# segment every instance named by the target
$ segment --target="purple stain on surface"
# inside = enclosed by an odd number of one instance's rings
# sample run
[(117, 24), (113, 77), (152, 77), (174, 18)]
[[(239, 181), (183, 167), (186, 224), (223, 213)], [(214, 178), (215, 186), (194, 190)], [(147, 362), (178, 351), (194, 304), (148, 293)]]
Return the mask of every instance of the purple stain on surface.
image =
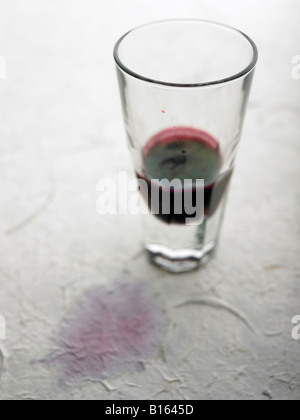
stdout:
[(102, 380), (119, 372), (131, 370), (140, 370), (144, 368), (143, 362), (156, 356), (160, 350), (165, 329), (165, 317), (163, 312), (159, 307), (155, 299), (142, 284), (133, 283), (116, 283), (112, 293), (102, 287), (91, 290), (84, 296), (80, 303), (66, 318), (56, 338), (56, 344), (57, 350), (48, 356), (43, 362), (56, 367), (59, 371), (59, 381), (62, 385), (71, 380), (80, 379)]

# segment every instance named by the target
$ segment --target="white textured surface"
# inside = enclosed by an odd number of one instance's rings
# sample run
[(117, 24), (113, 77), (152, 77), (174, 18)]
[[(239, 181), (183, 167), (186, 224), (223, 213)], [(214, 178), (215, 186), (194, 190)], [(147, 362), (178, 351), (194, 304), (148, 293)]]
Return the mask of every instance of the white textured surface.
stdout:
[[(0, 399), (116, 399), (120, 398), (271, 399), (300, 399), (300, 343), (291, 339), (291, 317), (300, 314), (300, 245), (299, 236), (300, 80), (292, 79), (292, 57), (300, 54), (300, 0), (205, 1), (201, 0), (114, 0), (107, 2), (92, 0), (0, 0), (0, 53), (7, 59), (7, 79), (0, 81), (0, 312), (8, 320), (7, 341), (0, 344), (1, 353), (9, 352), (5, 370), (0, 353)], [(112, 54), (113, 45), (117, 38), (131, 27), (153, 20), (173, 17), (195, 17), (221, 21), (239, 27), (255, 39), (260, 50), (260, 57), (219, 251), (216, 257), (208, 266), (197, 273), (176, 277), (168, 275), (149, 265), (145, 257), (140, 255), (141, 230), (135, 217), (98, 217), (95, 210), (97, 181), (121, 169), (131, 168), (125, 142)], [(129, 277), (146, 283), (167, 313), (168, 329), (164, 345), (166, 356), (145, 363), (145, 371), (136, 373), (120, 372), (107, 380), (108, 384), (83, 382), (63, 389), (56, 387), (56, 371), (30, 362), (48, 354), (53, 344), (53, 336), (75, 300), (91, 288), (123, 277), (124, 273)], [(194, 305), (177, 306), (192, 299), (199, 302)]]

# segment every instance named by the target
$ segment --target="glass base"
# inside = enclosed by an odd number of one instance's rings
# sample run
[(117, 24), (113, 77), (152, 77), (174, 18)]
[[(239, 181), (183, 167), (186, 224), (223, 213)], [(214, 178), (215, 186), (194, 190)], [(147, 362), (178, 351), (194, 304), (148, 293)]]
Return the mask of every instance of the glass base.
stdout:
[(193, 250), (189, 249), (181, 250), (172, 250), (166, 247), (156, 244), (149, 244), (145, 247), (148, 252), (151, 262), (160, 267), (166, 271), (172, 273), (182, 273), (194, 271), (198, 269), (207, 263), (214, 251), (217, 243), (213, 241), (208, 244), (201, 250)]

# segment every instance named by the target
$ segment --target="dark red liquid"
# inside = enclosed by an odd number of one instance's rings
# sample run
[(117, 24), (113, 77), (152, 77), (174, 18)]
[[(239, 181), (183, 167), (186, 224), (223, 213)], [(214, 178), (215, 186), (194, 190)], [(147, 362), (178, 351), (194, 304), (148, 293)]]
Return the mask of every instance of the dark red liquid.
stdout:
[(181, 197), (183, 203), (184, 198), (184, 188), (177, 190), (171, 189), (170, 195), (171, 199), (170, 214), (164, 214), (163, 205), (164, 196), (162, 187), (150, 182), (153, 180), (159, 180), (166, 179), (170, 181), (177, 179), (183, 182), (188, 179), (193, 181), (189, 188), (192, 190), (193, 204), (196, 205), (196, 179), (200, 180), (204, 179), (204, 200), (205, 214), (208, 218), (213, 215), (217, 209), (223, 197), (229, 183), (231, 177), (232, 171), (228, 172), (226, 176), (220, 177), (219, 175), (222, 165), (222, 159), (219, 144), (212, 136), (203, 131), (185, 127), (180, 127), (162, 131), (149, 140), (143, 150), (144, 168), (144, 175), (138, 174), (138, 179), (147, 182), (147, 190), (143, 185), (144, 183), (140, 182), (140, 189), (150, 209), (154, 194), (151, 194), (151, 187), (156, 188), (156, 192), (155, 196), (159, 197), (159, 201), (157, 205), (159, 209), (157, 216), (160, 220), (170, 224), (185, 224), (187, 218), (191, 218), (197, 215), (187, 215), (183, 209), (182, 214), (175, 214), (174, 207), (175, 198)]

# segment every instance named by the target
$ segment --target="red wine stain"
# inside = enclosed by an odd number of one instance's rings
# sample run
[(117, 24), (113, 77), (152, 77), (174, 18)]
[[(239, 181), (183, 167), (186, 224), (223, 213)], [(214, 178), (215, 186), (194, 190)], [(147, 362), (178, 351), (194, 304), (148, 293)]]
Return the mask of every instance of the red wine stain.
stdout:
[(55, 340), (56, 350), (40, 362), (56, 367), (59, 372), (59, 384), (63, 385), (73, 380), (99, 380), (104, 379), (119, 372), (128, 371), (139, 371), (144, 368), (143, 361), (154, 357), (160, 352), (165, 329), (165, 318), (163, 312), (150, 292), (141, 284), (130, 284), (122, 282), (114, 284), (113, 293), (101, 287), (91, 290), (83, 296), (80, 303), (69, 313), (59, 331)]

